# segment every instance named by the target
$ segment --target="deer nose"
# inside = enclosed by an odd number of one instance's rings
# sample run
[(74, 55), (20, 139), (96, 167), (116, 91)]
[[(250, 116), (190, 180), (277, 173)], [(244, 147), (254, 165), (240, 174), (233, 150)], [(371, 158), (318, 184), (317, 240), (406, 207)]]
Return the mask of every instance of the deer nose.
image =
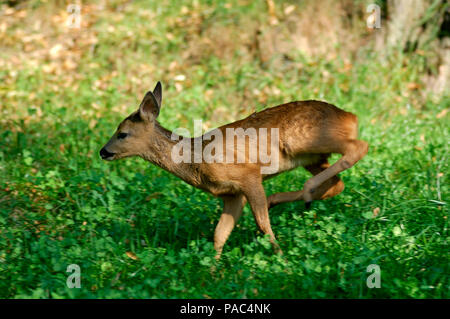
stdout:
[(113, 156), (115, 154), (113, 153), (108, 152), (105, 148), (102, 148), (100, 151), (100, 155), (102, 159), (105, 159)]

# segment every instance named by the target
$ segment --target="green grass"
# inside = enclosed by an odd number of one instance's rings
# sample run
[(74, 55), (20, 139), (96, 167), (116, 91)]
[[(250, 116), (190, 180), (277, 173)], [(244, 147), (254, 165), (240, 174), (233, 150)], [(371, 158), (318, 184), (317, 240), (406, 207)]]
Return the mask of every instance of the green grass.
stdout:
[[(236, 45), (227, 56), (207, 51), (195, 59), (182, 53), (196, 47), (189, 38), (194, 32), (195, 11), (203, 12), (201, 27), (208, 29), (221, 28), (234, 35), (250, 21), (266, 18), (264, 3), (231, 1), (231, 8), (211, 1), (201, 2), (194, 11), (188, 1), (180, 1), (190, 12), (183, 15), (181, 6), (147, 4), (138, 1), (119, 10), (120, 1), (115, 1), (102, 11), (90, 10), (86, 17), (93, 24), (77, 35), (48, 27), (50, 43), (32, 42), (34, 52), (48, 50), (67, 38), (78, 37), (78, 50), (64, 52), (55, 60), (45, 55), (15, 64), (11, 57), (27, 50), (18, 29), (33, 35), (32, 25), (12, 24), (2, 42), (9, 50), (0, 51), (0, 97), (1, 101), (0, 138), (0, 298), (401, 298), (449, 298), (448, 219), (448, 159), (449, 119), (442, 112), (450, 107), (448, 93), (440, 97), (421, 89), (410, 89), (408, 83), (420, 83), (426, 68), (425, 56), (414, 53), (406, 55), (394, 50), (384, 55), (362, 48), (349, 69), (347, 60), (338, 56), (333, 59), (295, 55), (281, 67), (275, 62), (262, 65)], [(370, 143), (369, 154), (354, 167), (340, 174), (347, 187), (342, 194), (329, 200), (315, 202), (308, 212), (301, 202), (277, 206), (270, 212), (273, 229), (284, 252), (284, 256), (274, 255), (267, 239), (258, 233), (249, 206), (226, 244), (221, 261), (215, 262), (212, 236), (221, 211), (220, 201), (140, 159), (128, 159), (110, 163), (101, 161), (97, 153), (123, 118), (136, 109), (144, 93), (155, 85), (157, 79), (163, 82), (164, 95), (160, 121), (167, 128), (192, 127), (193, 119), (203, 119), (211, 127), (242, 118), (253, 111), (293, 100), (323, 99), (359, 116), (360, 138)], [(309, 174), (300, 168), (264, 183), (267, 194), (301, 189)], [(81, 289), (68, 289), (66, 267), (77, 263), (81, 268)], [(366, 267), (377, 263), (381, 269), (381, 289), (368, 289)], [(64, 69), (65, 54), (76, 62), (76, 69)], [(179, 73), (187, 76), (185, 81), (174, 80)], [(56, 70), (48, 69), (55, 62)]]

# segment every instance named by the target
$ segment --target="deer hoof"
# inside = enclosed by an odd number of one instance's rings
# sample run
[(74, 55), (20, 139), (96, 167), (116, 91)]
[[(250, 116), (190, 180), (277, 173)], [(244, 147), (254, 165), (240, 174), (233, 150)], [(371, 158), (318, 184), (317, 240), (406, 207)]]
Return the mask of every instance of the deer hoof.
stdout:
[(308, 211), (309, 210), (311, 206), (312, 200), (310, 201), (306, 201), (305, 203), (305, 207)]

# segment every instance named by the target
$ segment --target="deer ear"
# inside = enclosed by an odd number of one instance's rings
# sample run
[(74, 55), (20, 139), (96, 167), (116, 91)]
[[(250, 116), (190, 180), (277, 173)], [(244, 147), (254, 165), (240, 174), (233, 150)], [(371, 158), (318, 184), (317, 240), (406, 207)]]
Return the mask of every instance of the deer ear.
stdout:
[(158, 81), (153, 91), (153, 94), (158, 104), (159, 109), (161, 108), (162, 98), (162, 86), (160, 81)]
[(142, 119), (147, 120), (152, 120), (156, 119), (159, 114), (160, 107), (158, 102), (152, 91), (148, 91), (144, 97), (139, 107), (139, 113)]

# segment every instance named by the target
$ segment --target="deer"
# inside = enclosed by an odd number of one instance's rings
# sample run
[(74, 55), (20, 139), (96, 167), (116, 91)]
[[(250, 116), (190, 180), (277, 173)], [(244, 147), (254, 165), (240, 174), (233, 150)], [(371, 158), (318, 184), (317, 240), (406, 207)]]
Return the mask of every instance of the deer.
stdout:
[[(271, 129), (276, 129), (278, 133), (276, 148), (271, 148), (271, 154), (276, 154), (277, 169), (263, 171), (268, 164), (258, 159), (250, 161), (248, 155), (249, 145), (243, 147), (224, 145), (222, 150), (230, 152), (234, 161), (208, 161), (207, 159), (195, 160), (195, 152), (189, 155), (190, 161), (174, 160), (173, 151), (179, 141), (180, 136), (163, 127), (157, 120), (160, 112), (162, 100), (162, 85), (158, 81), (154, 89), (146, 93), (138, 109), (122, 121), (111, 138), (100, 150), (100, 155), (103, 160), (110, 161), (135, 156), (140, 157), (175, 175), (187, 183), (220, 198), (223, 202), (223, 210), (214, 232), (214, 248), (216, 252), (216, 260), (220, 259), (224, 246), (232, 231), (242, 214), (244, 206), (249, 203), (255, 222), (262, 233), (269, 238), (275, 252), (283, 254), (272, 229), (269, 217), (269, 209), (285, 202), (304, 201), (306, 209), (310, 209), (312, 201), (331, 198), (341, 193), (344, 189), (344, 183), (337, 174), (352, 167), (367, 154), (369, 146), (367, 142), (357, 139), (358, 131), (357, 116), (328, 103), (315, 100), (295, 101), (264, 109), (245, 118), (216, 128), (214, 132), (225, 134), (231, 129), (255, 129), (258, 139), (262, 132), (269, 132), (267, 139), (275, 137)], [(263, 185), (264, 181), (281, 173), (295, 169), (301, 165), (312, 174), (300, 190), (276, 193), (267, 197)], [(191, 146), (196, 143), (201, 151), (205, 150), (212, 141), (205, 134), (197, 137), (182, 137)], [(328, 160), (332, 153), (342, 155), (335, 163), (330, 164)], [(244, 161), (236, 162), (235, 158), (245, 152)]]

